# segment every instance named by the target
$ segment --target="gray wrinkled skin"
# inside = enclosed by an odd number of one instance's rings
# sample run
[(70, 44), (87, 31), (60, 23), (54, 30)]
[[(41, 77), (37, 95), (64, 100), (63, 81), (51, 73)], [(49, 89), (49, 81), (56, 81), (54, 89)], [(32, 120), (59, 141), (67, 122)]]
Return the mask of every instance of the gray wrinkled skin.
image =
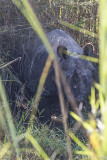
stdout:
[[(62, 30), (57, 29), (47, 33), (47, 36), (51, 44), (58, 61), (70, 86), (75, 98), (78, 103), (78, 101), (80, 102), (84, 100), (84, 97), (87, 97), (90, 93), (94, 75), (96, 74), (96, 70), (92, 64), (91, 62), (70, 56), (68, 56), (65, 58), (59, 56), (57, 52), (57, 48), (60, 46), (65, 46), (69, 52), (76, 53), (82, 55), (84, 54), (83, 49), (79, 46), (75, 40)], [(24, 83), (26, 82), (26, 85), (28, 89), (29, 97), (32, 95), (33, 96), (36, 92), (40, 78), (46, 60), (48, 55), (47, 51), (44, 46), (38, 38), (35, 39), (32, 46), (29, 45), (29, 41), (24, 45), (24, 49), (19, 52), (23, 52), (20, 54), (23, 55), (22, 60), (19, 65), (19, 72), (18, 70), (20, 80)], [(45, 108), (45, 112), (44, 110), (43, 115), (46, 119), (50, 119), (51, 114), (56, 114), (57, 111), (53, 111), (56, 109), (59, 113), (59, 102), (56, 84), (55, 83), (55, 78), (53, 64), (52, 65), (48, 75), (43, 91), (42, 96), (39, 107), (40, 111)]]

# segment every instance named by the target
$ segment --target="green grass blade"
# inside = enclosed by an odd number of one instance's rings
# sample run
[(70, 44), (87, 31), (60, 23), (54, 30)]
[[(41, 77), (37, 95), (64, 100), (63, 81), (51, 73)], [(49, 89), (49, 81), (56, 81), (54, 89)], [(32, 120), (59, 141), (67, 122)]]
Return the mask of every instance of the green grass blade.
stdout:
[(93, 130), (92, 126), (86, 122), (84, 121), (77, 115), (73, 112), (70, 112), (71, 116), (78, 121), (81, 122), (81, 123), (85, 129), (86, 129), (91, 133)]
[(1, 81), (1, 77), (0, 80), (0, 97), (2, 102), (2, 106), (6, 115), (7, 124), (8, 124), (10, 134), (14, 148), (18, 156), (20, 155), (19, 145), (18, 144), (16, 140), (16, 131), (13, 121), (11, 113), (9, 107), (7, 100), (5, 91), (3, 85)]
[(88, 35), (95, 38), (98, 38), (98, 35), (92, 32), (82, 28), (78, 27), (75, 25), (73, 25), (65, 21), (61, 21), (63, 22), (58, 22), (61, 24), (67, 27), (71, 28), (80, 32)]
[(73, 57), (82, 59), (87, 60), (92, 62), (99, 63), (99, 59), (97, 58), (87, 56), (83, 55), (80, 55), (76, 53), (68, 52), (67, 51), (67, 55), (69, 55)]
[(7, 142), (0, 152), (0, 159), (2, 159), (10, 147), (11, 146), (10, 142)]
[(105, 0), (100, 0), (100, 21), (99, 32), (100, 46), (99, 45), (100, 49), (99, 47), (100, 51), (100, 81), (103, 88), (103, 91), (106, 97), (107, 97), (107, 1)]
[(69, 133), (70, 137), (74, 140), (76, 144), (79, 144), (77, 145), (81, 147), (83, 151), (88, 153), (88, 155), (93, 156), (95, 154), (85, 146), (71, 131)]
[(100, 0), (99, 9), (100, 20), (99, 27), (99, 33), (100, 47), (99, 45), (100, 53), (100, 81), (101, 85), (105, 100), (104, 105), (101, 109), (102, 109), (102, 117), (105, 128), (104, 127), (103, 136), (104, 140), (102, 142), (102, 147), (103, 145), (102, 150), (104, 155), (102, 156), (107, 157), (107, 0)]
[(28, 132), (25, 134), (25, 138), (29, 140), (36, 150), (37, 150), (44, 160), (50, 160), (50, 158), (48, 156), (41, 147), (36, 140), (37, 139), (34, 139), (32, 135), (31, 136)]
[[(59, 86), (60, 88), (60, 80), (58, 70), (58, 63), (57, 63), (55, 55), (51, 46), (45, 34), (44, 33), (44, 32), (37, 18), (37, 17), (32, 9), (31, 5), (30, 5), (29, 1), (25, 0), (17, 1), (18, 0), (13, 0), (13, 1), (16, 5), (19, 8), (26, 18), (38, 35), (46, 48), (51, 57), (51, 59), (54, 59), (54, 63), (55, 73), (57, 75), (57, 79), (56, 77)], [(70, 151), (71, 153), (71, 150), (69, 144), (70, 140), (68, 141), (68, 138), (65, 139), (67, 139), (67, 143), (68, 143), (67, 145), (68, 149), (69, 147), (68, 152), (70, 155), (69, 158), (71, 155)], [(64, 110), (63, 105), (61, 105), (62, 110)], [(59, 94), (62, 96), (58, 96), (60, 97), (63, 96), (61, 95), (63, 94)], [(67, 133), (67, 130), (64, 132)], [(61, 98), (60, 98), (60, 102), (61, 102)], [(64, 119), (65, 121), (65, 118)]]

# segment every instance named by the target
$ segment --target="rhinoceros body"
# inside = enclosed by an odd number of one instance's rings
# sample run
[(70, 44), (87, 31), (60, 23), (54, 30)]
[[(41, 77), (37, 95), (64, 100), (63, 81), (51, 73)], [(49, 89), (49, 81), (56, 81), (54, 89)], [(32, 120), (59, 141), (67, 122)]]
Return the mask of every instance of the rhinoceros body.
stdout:
[[(92, 49), (84, 50), (88, 53), (84, 53), (84, 51), (77, 43), (75, 40), (62, 30), (57, 29), (47, 33), (47, 36), (59, 63), (61, 68), (74, 95), (75, 100), (80, 102), (84, 100), (84, 97), (87, 97), (90, 93), (94, 75), (96, 74), (96, 70), (93, 65), (92, 63), (87, 60), (84, 60), (77, 57), (73, 57), (69, 55), (64, 55), (64, 53), (57, 53), (60, 51), (57, 49), (63, 49), (59, 52), (67, 51), (81, 55), (85, 54), (86, 55), (91, 55), (90, 50), (92, 53)], [(19, 64), (17, 72), (19, 77), (22, 82), (26, 84), (26, 88), (28, 89), (28, 94), (30, 98), (32, 96), (36, 93), (41, 74), (45, 65), (46, 60), (48, 56), (48, 53), (45, 47), (42, 43), (39, 38), (36, 38), (33, 42), (31, 47), (28, 39), (24, 46), (20, 51), (21, 56), (22, 54), (22, 59)], [(52, 65), (50, 69), (44, 86), (41, 99), (39, 105), (38, 109), (41, 111), (44, 110), (42, 114), (44, 119), (48, 120), (52, 116), (50, 115), (58, 113), (60, 112), (60, 108), (58, 94), (56, 85), (55, 80), (55, 76), (53, 64)]]

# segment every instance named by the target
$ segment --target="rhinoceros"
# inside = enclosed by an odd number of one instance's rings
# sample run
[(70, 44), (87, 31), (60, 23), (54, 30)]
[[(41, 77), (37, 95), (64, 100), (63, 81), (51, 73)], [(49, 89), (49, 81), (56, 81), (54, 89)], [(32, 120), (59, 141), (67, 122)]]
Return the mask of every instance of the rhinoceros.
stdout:
[[(91, 56), (93, 53), (93, 49), (92, 45), (87, 44), (84, 48), (84, 49), (80, 47), (76, 41), (69, 35), (65, 32), (59, 29), (55, 29), (47, 33), (47, 37), (53, 49), (55, 55), (63, 72), (72, 91), (74, 95), (76, 102), (83, 102), (85, 97), (88, 97), (90, 93), (93, 80), (96, 73), (96, 69), (92, 63), (90, 61), (82, 59), (81, 58), (77, 56), (72, 56), (64, 53), (66, 52), (77, 53), (75, 54), (82, 55)], [(30, 44), (30, 40), (29, 40), (23, 45), (22, 49), (18, 50), (22, 56), (22, 58), (20, 62), (16, 68), (19, 78), (21, 82), (25, 83), (28, 94), (30, 98), (35, 95), (37, 89), (41, 74), (45, 65), (46, 60), (48, 56), (48, 53), (44, 45), (39, 38), (35, 38), (35, 41), (34, 39), (31, 46)], [(41, 117), (42, 121), (51, 119), (51, 115), (60, 113), (60, 107), (57, 88), (55, 81), (55, 74), (54, 70), (53, 63), (52, 64), (47, 77), (42, 93), (41, 99), (38, 108), (40, 113), (43, 110)]]

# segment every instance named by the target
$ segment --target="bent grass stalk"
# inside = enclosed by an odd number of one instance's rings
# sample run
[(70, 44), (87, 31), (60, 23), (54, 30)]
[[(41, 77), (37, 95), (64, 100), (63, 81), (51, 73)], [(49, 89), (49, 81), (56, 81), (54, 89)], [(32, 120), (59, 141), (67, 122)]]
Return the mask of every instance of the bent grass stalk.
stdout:
[(20, 57), (16, 58), (16, 59), (11, 61), (4, 64), (2, 64), (0, 65), (0, 69), (2, 69), (9, 66), (10, 65), (15, 62), (19, 60), (20, 62), (21, 58), (22, 57)]

